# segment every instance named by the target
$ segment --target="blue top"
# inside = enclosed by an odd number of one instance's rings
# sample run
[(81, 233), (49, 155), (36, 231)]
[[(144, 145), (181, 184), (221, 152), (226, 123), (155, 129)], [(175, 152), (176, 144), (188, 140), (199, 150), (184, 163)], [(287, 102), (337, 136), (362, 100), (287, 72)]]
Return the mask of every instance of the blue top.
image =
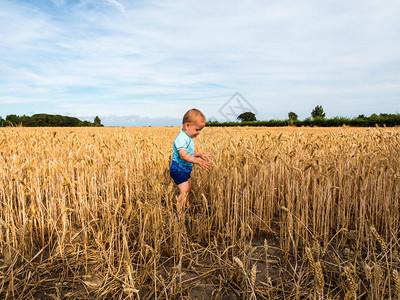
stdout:
[(189, 136), (181, 129), (179, 133), (176, 137), (173, 144), (173, 150), (172, 161), (178, 164), (178, 168), (184, 171), (188, 172), (192, 171), (193, 163), (188, 162), (180, 158), (178, 151), (182, 149), (186, 149), (188, 154), (192, 155), (193, 157), (194, 153), (194, 144), (193, 139)]

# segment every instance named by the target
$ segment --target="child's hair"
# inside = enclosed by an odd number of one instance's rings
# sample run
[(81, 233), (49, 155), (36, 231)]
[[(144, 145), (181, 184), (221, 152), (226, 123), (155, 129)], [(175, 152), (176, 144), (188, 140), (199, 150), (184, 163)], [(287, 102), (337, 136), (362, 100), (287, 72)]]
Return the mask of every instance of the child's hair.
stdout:
[(182, 124), (184, 124), (188, 122), (194, 122), (194, 121), (197, 117), (201, 117), (205, 122), (206, 119), (203, 113), (197, 109), (193, 108), (186, 112), (183, 118)]

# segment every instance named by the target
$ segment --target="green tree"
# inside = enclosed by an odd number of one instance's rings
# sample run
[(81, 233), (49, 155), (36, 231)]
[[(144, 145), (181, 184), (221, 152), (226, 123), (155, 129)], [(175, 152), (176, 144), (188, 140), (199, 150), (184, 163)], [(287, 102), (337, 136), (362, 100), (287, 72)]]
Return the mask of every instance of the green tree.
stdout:
[(95, 126), (102, 126), (100, 118), (97, 116), (94, 118), (94, 122)]
[(371, 114), (369, 118), (378, 118), (379, 117), (376, 113), (372, 113), (374, 114)]
[(323, 106), (317, 105), (313, 110), (311, 113), (312, 118), (315, 119), (317, 117), (325, 118), (326, 113), (325, 115), (323, 108), (321, 107)]
[(12, 115), (8, 115), (7, 114), (6, 119), (11, 126), (18, 126), (20, 123), (21, 122), (20, 117), (14, 114), (10, 114)]
[(255, 114), (251, 112), (245, 112), (241, 114), (236, 118), (239, 120), (243, 122), (244, 121), (257, 121)]
[(297, 114), (293, 112), (289, 112), (288, 115), (289, 120), (293, 121), (297, 121), (298, 120), (298, 116)]

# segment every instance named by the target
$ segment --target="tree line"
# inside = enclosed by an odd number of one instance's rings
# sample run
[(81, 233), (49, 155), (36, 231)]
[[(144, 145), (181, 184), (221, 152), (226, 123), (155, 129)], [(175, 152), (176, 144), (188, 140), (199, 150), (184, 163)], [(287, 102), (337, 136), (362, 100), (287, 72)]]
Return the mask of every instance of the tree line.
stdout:
[(35, 114), (31, 116), (25, 116), (27, 115), (20, 116), (13, 114), (9, 115), (8, 114), (4, 120), (0, 115), (0, 126), (3, 127), (12, 126), (35, 127), (99, 127), (103, 126), (99, 117), (97, 116), (95, 117), (93, 122), (86, 121), (82, 121), (75, 117), (64, 116), (60, 115), (42, 114)]
[(244, 112), (237, 117), (238, 122), (221, 122), (215, 121), (207, 122), (207, 126), (264, 126), (268, 127), (291, 126), (309, 126), (332, 127), (344, 126), (342, 125), (357, 127), (365, 127), (384, 126), (391, 127), (400, 125), (400, 113), (392, 114), (382, 113), (378, 115), (376, 114), (372, 114), (368, 117), (362, 114), (354, 118), (342, 117), (338, 116), (331, 118), (325, 118), (326, 115), (321, 105), (317, 105), (311, 112), (311, 116), (303, 120), (298, 120), (298, 115), (294, 112), (288, 112), (288, 119), (263, 121), (257, 120), (255, 114), (251, 112)]

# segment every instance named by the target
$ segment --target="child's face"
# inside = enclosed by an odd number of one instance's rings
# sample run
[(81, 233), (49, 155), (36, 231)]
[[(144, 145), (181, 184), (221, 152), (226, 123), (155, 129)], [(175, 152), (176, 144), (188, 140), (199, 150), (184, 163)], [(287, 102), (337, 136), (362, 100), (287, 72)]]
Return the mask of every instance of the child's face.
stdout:
[(185, 132), (192, 138), (194, 138), (198, 136), (203, 128), (205, 127), (205, 125), (206, 121), (199, 117), (192, 122), (188, 122), (184, 124)]

